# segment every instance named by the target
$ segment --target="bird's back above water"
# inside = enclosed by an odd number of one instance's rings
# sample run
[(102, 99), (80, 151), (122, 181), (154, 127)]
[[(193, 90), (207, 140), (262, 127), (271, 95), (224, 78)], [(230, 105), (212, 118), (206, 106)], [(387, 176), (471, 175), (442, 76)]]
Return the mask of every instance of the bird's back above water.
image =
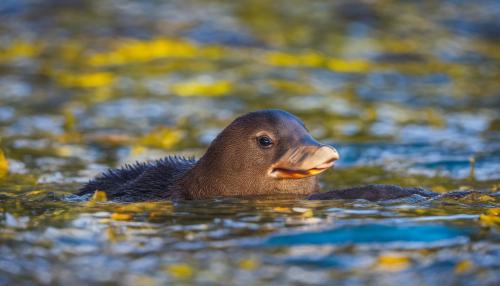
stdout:
[(187, 158), (174, 156), (170, 156), (155, 161), (143, 162), (138, 162), (134, 164), (129, 164), (117, 169), (109, 169), (104, 173), (92, 180), (81, 188), (78, 195), (83, 196), (90, 196), (97, 190), (106, 192), (108, 199), (115, 201), (129, 202), (167, 200), (171, 198), (180, 191), (178, 188), (179, 182), (187, 172), (195, 165), (196, 161), (192, 158)]

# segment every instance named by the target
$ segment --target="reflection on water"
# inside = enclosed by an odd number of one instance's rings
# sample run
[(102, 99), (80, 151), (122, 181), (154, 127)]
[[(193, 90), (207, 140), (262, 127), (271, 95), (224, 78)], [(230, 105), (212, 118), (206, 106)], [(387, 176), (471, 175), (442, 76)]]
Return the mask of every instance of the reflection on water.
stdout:
[[(168, 284), (302, 284), (416, 284), (499, 284), (498, 186), (500, 182), (499, 107), (500, 74), (499, 29), (500, 4), (496, 0), (464, 1), (196, 1), (6, 1), (0, 1), (0, 228), (0, 285), (107, 284), (145, 285)], [(173, 154), (200, 156), (219, 130), (237, 115), (260, 108), (284, 108), (302, 117), (315, 137), (336, 146), (342, 155), (337, 168), (321, 177), (324, 190), (368, 183), (390, 183), (424, 187), (440, 192), (462, 189), (492, 191), (491, 195), (472, 195), (461, 198), (429, 201), (353, 202), (308, 202), (276, 198), (272, 200), (218, 200), (206, 202), (123, 204), (78, 202), (70, 196), (82, 182), (111, 166)]]
[(406, 205), (400, 202), (382, 205), (360, 201), (354, 202), (329, 201), (319, 202), (277, 199), (271, 200), (222, 200), (198, 202), (117, 204), (40, 201), (25, 200), (3, 204), (0, 268), (2, 281), (6, 284), (53, 283), (70, 284), (101, 283), (140, 285), (179, 283), (219, 284), (222, 280), (229, 284), (292, 283), (323, 284), (333, 280), (343, 284), (355, 283), (350, 280), (380, 279), (386, 283), (395, 283), (409, 276), (419, 278), (408, 283), (418, 285), (423, 277), (431, 284), (450, 278), (450, 274), (458, 276), (447, 282), (453, 284), (466, 278), (472, 284), (488, 284), (498, 281), (499, 254), (498, 231), (479, 216), (492, 204), (498, 204), (498, 200), (473, 207), (464, 205), (459, 202), (444, 204), (438, 201), (424, 206)]
[(468, 232), (458, 229), (451, 228), (444, 226), (434, 225), (412, 226), (391, 226), (372, 224), (366, 224), (358, 226), (342, 227), (337, 229), (329, 230), (325, 230), (318, 232), (308, 232), (290, 235), (279, 236), (271, 237), (268, 241), (268, 245), (292, 245), (311, 244), (315, 245), (328, 244), (369, 244), (398, 242), (405, 246), (404, 242), (410, 244), (421, 242), (420, 247), (432, 247), (431, 242), (439, 242), (461, 238), (465, 236)]

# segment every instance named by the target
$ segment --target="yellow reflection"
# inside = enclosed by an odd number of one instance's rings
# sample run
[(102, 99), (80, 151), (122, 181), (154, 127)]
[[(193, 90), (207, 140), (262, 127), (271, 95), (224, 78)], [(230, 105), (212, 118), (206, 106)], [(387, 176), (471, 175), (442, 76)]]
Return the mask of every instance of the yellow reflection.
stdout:
[(9, 164), (7, 159), (4, 154), (2, 150), (0, 148), (0, 178), (1, 178), (7, 175), (9, 168)]
[(219, 96), (227, 94), (231, 91), (233, 87), (231, 82), (224, 80), (217, 81), (211, 82), (203, 82), (194, 80), (196, 81), (191, 81), (178, 83), (171, 85), (171, 92), (176, 95), (181, 96)]
[(67, 73), (60, 73), (56, 74), (56, 79), (60, 84), (64, 86), (86, 88), (94, 88), (98, 87), (111, 85), (114, 81), (115, 77), (112, 73), (106, 72), (92, 72), (88, 73), (75, 74)]

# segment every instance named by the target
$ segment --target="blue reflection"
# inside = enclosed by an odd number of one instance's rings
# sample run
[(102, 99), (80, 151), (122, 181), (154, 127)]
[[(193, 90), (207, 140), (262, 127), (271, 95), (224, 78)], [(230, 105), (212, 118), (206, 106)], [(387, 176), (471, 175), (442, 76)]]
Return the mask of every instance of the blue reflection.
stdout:
[(278, 235), (272, 236), (266, 240), (265, 244), (271, 246), (308, 245), (325, 245), (340, 244), (363, 243), (378, 243), (401, 242), (412, 243), (419, 242), (423, 243), (444, 241), (449, 240), (468, 237), (471, 232), (470, 229), (457, 228), (444, 225), (423, 225), (401, 226), (396, 226), (376, 224), (366, 224), (368, 225), (345, 226), (327, 230)]

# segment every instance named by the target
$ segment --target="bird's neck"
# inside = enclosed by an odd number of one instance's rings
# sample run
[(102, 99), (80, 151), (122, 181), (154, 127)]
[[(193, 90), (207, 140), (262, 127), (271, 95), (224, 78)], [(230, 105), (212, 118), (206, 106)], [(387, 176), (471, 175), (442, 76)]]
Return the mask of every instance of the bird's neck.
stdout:
[(221, 197), (255, 196), (272, 195), (289, 195), (302, 196), (311, 194), (319, 191), (319, 186), (317, 177), (310, 177), (302, 179), (290, 180), (274, 180), (268, 181), (260, 179), (253, 174), (251, 168), (248, 168), (242, 163), (240, 167), (236, 162), (234, 166), (227, 165), (219, 165), (220, 161), (215, 162), (202, 157), (193, 168), (186, 173), (180, 183), (182, 198), (190, 200), (207, 199)]
[(221, 174), (221, 171), (206, 162), (201, 158), (193, 168), (186, 173), (180, 183), (180, 186), (183, 198), (191, 200), (196, 199), (205, 199), (222, 196), (230, 195), (228, 190), (226, 190), (227, 182), (227, 178)]

